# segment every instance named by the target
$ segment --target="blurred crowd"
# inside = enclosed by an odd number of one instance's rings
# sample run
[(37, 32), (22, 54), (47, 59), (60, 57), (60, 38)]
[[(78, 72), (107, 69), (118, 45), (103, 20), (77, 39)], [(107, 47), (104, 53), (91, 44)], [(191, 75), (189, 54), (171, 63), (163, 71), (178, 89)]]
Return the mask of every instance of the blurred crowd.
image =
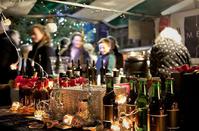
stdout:
[[(16, 76), (20, 74), (31, 76), (33, 72), (31, 67), (38, 65), (38, 71), (41, 67), (47, 75), (53, 75), (53, 71), (52, 66), (51, 57), (61, 56), (65, 56), (69, 58), (68, 65), (72, 60), (75, 64), (79, 60), (82, 67), (89, 62), (89, 64), (96, 63), (97, 70), (99, 71), (101, 67), (101, 62), (103, 62), (103, 66), (108, 69), (109, 72), (112, 72), (113, 68), (119, 68), (117, 69), (123, 68), (123, 59), (122, 54), (119, 53), (118, 49), (118, 45), (116, 40), (113, 36), (109, 36), (105, 38), (101, 38), (97, 44), (98, 49), (99, 47), (99, 52), (96, 52), (96, 48), (90, 43), (85, 43), (83, 34), (79, 32), (73, 32), (70, 38), (64, 37), (60, 40), (58, 44), (53, 44), (50, 34), (46, 28), (46, 27), (40, 24), (36, 24), (31, 27), (30, 36), (32, 40), (32, 44), (24, 44), (20, 45), (20, 33), (16, 30), (9, 29), (0, 35), (0, 57), (1, 55), (0, 62), (0, 84), (3, 85), (9, 83), (9, 81), (15, 79)], [(6, 86), (2, 86), (0, 93), (5, 99), (9, 101), (9, 90)], [(9, 103), (8, 101), (5, 103)]]
[[(14, 79), (19, 73), (28, 75), (32, 76), (31, 66), (33, 66), (36, 64), (43, 69), (45, 73), (49, 75), (53, 75), (52, 63), (50, 58), (55, 56), (65, 56), (71, 59), (67, 62), (69, 63), (72, 61), (76, 64), (78, 60), (82, 66), (86, 65), (89, 61), (90, 64), (95, 63), (97, 69), (97, 73), (100, 73), (100, 69), (102, 66), (107, 69), (108, 72), (112, 73), (113, 69), (119, 69), (124, 67), (124, 61), (123, 56), (118, 50), (119, 47), (116, 39), (112, 36), (108, 36), (99, 40), (96, 44), (96, 46), (90, 43), (86, 43), (84, 40), (84, 36), (79, 32), (75, 32), (69, 37), (71, 38), (64, 37), (60, 40), (58, 44), (53, 44), (50, 34), (44, 25), (36, 24), (31, 27), (30, 35), (32, 40), (31, 44), (20, 45), (20, 33), (15, 30), (8, 30), (3, 32), (0, 36), (0, 84), (3, 85), (9, 83), (10, 80)], [(169, 68), (186, 64), (190, 64), (190, 55), (187, 49), (181, 41), (181, 37), (178, 32), (174, 29), (168, 27), (160, 33), (151, 49), (150, 62), (150, 67), (152, 76), (159, 76), (163, 78), (169, 76)], [(1, 86), (0, 96), (6, 99), (2, 102), (0, 99), (0, 105), (3, 104), (9, 103), (9, 88), (6, 88), (6, 86)], [(98, 48), (98, 52), (96, 52), (96, 47)], [(170, 34), (172, 31), (174, 34)], [(169, 31), (170, 33), (166, 33)], [(179, 39), (175, 39), (179, 37)]]

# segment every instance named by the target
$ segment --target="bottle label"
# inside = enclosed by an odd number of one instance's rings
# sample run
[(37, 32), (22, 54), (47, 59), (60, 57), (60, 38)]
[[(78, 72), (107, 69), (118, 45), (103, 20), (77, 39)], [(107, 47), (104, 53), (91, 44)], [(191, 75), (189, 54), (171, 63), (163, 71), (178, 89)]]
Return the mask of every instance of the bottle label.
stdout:
[(104, 121), (110, 122), (114, 120), (114, 116), (113, 112), (114, 110), (113, 109), (113, 105), (104, 105)]

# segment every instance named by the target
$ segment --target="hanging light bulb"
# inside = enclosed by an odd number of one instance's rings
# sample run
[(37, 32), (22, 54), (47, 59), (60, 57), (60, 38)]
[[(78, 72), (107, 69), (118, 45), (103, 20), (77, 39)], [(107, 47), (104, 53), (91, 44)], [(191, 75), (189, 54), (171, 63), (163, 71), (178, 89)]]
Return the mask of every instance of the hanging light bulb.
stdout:
[(54, 21), (52, 17), (49, 17), (48, 19), (48, 23), (46, 25), (46, 29), (51, 33), (55, 33), (57, 30), (57, 25)]

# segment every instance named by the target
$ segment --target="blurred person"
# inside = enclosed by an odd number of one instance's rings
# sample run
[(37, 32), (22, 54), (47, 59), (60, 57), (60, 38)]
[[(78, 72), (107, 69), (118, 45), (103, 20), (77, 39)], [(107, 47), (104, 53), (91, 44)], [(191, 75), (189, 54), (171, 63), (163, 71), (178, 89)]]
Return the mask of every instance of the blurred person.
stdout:
[(102, 67), (102, 63), (103, 61), (103, 65), (107, 71), (107, 73), (112, 73), (112, 72), (116, 65), (116, 60), (114, 55), (111, 49), (111, 43), (109, 39), (107, 38), (102, 38), (98, 41), (98, 45), (100, 54), (97, 59), (96, 66), (98, 75), (100, 72), (100, 68)]
[(57, 55), (63, 56), (67, 56), (67, 50), (70, 42), (69, 38), (63, 37), (60, 42), (60, 51), (56, 52), (58, 51), (55, 52), (59, 54)]
[(19, 63), (18, 67), (18, 71), (19, 75), (26, 75), (31, 77), (32, 76), (31, 71), (32, 71), (31, 68), (31, 61), (32, 60), (28, 59), (29, 52), (32, 51), (32, 45), (28, 44), (24, 44), (20, 46), (20, 48), (21, 56), (22, 56)]
[[(20, 40), (20, 35), (17, 31), (13, 30), (9, 30), (1, 34), (0, 35), (0, 73), (0, 95), (1, 97), (0, 102), (0, 106), (6, 106), (11, 104), (10, 87), (9, 83), (15, 79), (17, 75), (17, 66), (19, 59), (19, 53), (17, 49), (16, 45), (18, 45)], [(16, 40), (15, 38), (16, 36)]]
[(16, 30), (9, 30), (7, 33), (11, 38), (12, 39), (14, 44), (15, 44), (16, 47), (19, 47), (20, 45), (21, 38), (20, 37), (20, 33)]
[(97, 59), (97, 55), (96, 55), (94, 50), (95, 50), (92, 44), (91, 43), (87, 43), (83, 45), (85, 50), (88, 52), (91, 59), (91, 62), (93, 62), (93, 60), (96, 64)]
[(20, 46), (20, 50), (21, 52), (22, 58), (28, 58), (29, 52), (32, 51), (32, 47), (33, 49), (32, 45), (28, 44), (24, 44)]
[(84, 39), (81, 33), (77, 32), (75, 32), (72, 36), (70, 42), (71, 42), (68, 48), (67, 52), (67, 56), (69, 56), (71, 61), (72, 60), (75, 62), (73, 63), (77, 63), (77, 62), (79, 59), (81, 64), (86, 64), (87, 61), (90, 61), (90, 57), (88, 52), (85, 50), (83, 44), (84, 46)]
[(158, 76), (162, 78), (163, 81), (166, 78), (171, 76), (171, 74), (170, 69), (174, 67), (181, 66), (185, 64), (191, 65), (190, 58), (191, 58), (188, 50), (184, 44), (182, 42), (182, 38), (178, 32), (178, 31), (170, 27), (166, 27), (166, 28), (162, 30), (155, 40), (155, 44), (153, 45), (151, 49), (150, 60), (150, 68), (152, 76)]
[(115, 38), (112, 36), (110, 36), (106, 37), (110, 40), (111, 44), (111, 49), (114, 53), (116, 60), (116, 68), (118, 69), (123, 68), (123, 56), (118, 50), (119, 45), (118, 44), (116, 38)]
[(46, 29), (45, 26), (38, 24), (36, 24), (32, 26), (31, 31), (31, 36), (33, 43), (33, 47), (32, 51), (29, 52), (29, 58), (30, 58), (41, 65), (43, 67), (44, 71), (50, 75), (53, 74), (52, 69), (50, 58), (51, 56), (55, 56), (55, 52), (53, 48), (51, 46), (51, 38), (49, 33)]

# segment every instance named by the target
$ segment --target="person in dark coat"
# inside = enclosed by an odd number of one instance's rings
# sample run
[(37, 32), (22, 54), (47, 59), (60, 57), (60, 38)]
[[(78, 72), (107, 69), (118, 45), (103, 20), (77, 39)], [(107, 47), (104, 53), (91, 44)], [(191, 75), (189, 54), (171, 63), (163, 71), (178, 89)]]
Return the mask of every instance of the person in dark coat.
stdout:
[(107, 38), (109, 39), (111, 44), (111, 48), (114, 53), (116, 60), (116, 68), (118, 69), (123, 68), (123, 62), (124, 64), (123, 60), (123, 56), (118, 50), (118, 46), (116, 38), (115, 38), (112, 36), (108, 36)]
[(66, 56), (67, 54), (67, 50), (70, 43), (70, 42), (69, 38), (64, 37), (64, 38), (61, 39), (60, 44), (60, 52), (59, 50), (58, 55), (62, 56)]
[(78, 60), (80, 60), (80, 63), (85, 65), (88, 62), (86, 61), (90, 61), (90, 57), (88, 52), (84, 49), (83, 45), (84, 43), (84, 39), (81, 33), (77, 32), (76, 32), (72, 35), (71, 40), (71, 42), (69, 46), (66, 54), (71, 58), (69, 59), (74, 61), (74, 63), (77, 63)]
[(35, 25), (33, 25), (31, 32), (31, 36), (33, 43), (33, 48), (30, 52), (28, 57), (30, 58), (41, 65), (43, 67), (44, 71), (50, 75), (53, 74), (50, 58), (51, 56), (55, 56), (55, 52), (53, 48), (51, 46), (51, 40), (49, 32), (47, 31), (43, 25), (37, 24)]
[(182, 66), (182, 65), (186, 64), (190, 65), (191, 63), (191, 59), (190, 54), (188, 50), (184, 44), (182, 43), (182, 39), (179, 33), (174, 29), (170, 27), (166, 27), (162, 32), (160, 32), (159, 36), (156, 38), (155, 43), (152, 47), (150, 57), (150, 68), (152, 76), (157, 76), (162, 78), (162, 80), (166, 78), (171, 76), (171, 72), (170, 69), (174, 67)]
[[(20, 38), (19, 34), (16, 34), (17, 32), (10, 30), (9, 31), (5, 31), (7, 32), (0, 35), (0, 98), (0, 106), (7, 106), (11, 104), (10, 92), (10, 88), (8, 85), (8, 84), (10, 80), (14, 80), (17, 75), (17, 72), (16, 67), (18, 63), (19, 57), (19, 53), (18, 53), (16, 45), (18, 44), (13, 38), (14, 35), (18, 35), (19, 39), (20, 39)], [(11, 32), (16, 32), (14, 33), (9, 33)], [(17, 41), (19, 42), (21, 40)]]

